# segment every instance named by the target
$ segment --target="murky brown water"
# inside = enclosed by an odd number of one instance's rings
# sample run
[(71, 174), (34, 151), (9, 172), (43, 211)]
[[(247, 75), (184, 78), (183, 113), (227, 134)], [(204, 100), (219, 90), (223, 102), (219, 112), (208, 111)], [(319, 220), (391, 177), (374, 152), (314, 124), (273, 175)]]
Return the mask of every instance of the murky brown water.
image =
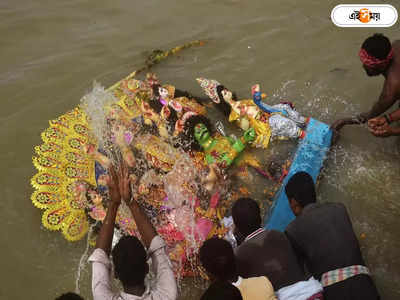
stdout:
[[(356, 52), (364, 38), (376, 31), (384, 32), (392, 39), (400, 38), (398, 23), (390, 29), (339, 29), (330, 22), (330, 11), (339, 1), (272, 1), (240, 0), (132, 1), (80, 0), (58, 1), (39, 0), (35, 1), (1, 0), (0, 5), (0, 91), (1, 99), (0, 120), (2, 189), (0, 226), (1, 230), (0, 251), (2, 255), (0, 299), (51, 299), (63, 292), (75, 289), (76, 272), (79, 260), (86, 247), (86, 242), (69, 243), (58, 233), (50, 232), (40, 227), (41, 211), (31, 206), (29, 180), (35, 171), (31, 162), (33, 146), (41, 143), (39, 133), (48, 126), (47, 120), (52, 119), (77, 105), (82, 95), (89, 90), (94, 78), (107, 87), (142, 64), (146, 51), (156, 48), (168, 48), (194, 39), (206, 39), (210, 42), (204, 47), (190, 50), (154, 69), (162, 79), (200, 94), (200, 89), (194, 79), (200, 75), (217, 79), (236, 90), (239, 95), (247, 96), (253, 83), (261, 83), (265, 93), (293, 100), (301, 112), (330, 123), (337, 118), (369, 108), (379, 94), (383, 78), (368, 78), (362, 71)], [(397, 138), (377, 139), (371, 136), (365, 127), (344, 128), (342, 138), (329, 159), (319, 191), (321, 201), (340, 201), (345, 203), (350, 211), (357, 234), (365, 234), (361, 240), (364, 254), (371, 268), (383, 299), (398, 299), (400, 295), (400, 234), (400, 184), (400, 144)], [(90, 299), (90, 271), (85, 268), (80, 283), (82, 295)]]

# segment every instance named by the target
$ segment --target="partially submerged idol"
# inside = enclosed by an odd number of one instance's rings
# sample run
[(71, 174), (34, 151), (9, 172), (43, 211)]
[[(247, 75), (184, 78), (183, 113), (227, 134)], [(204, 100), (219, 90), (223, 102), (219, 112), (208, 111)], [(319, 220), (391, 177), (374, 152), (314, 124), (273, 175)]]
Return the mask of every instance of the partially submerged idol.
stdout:
[(306, 126), (308, 119), (303, 117), (295, 111), (292, 105), (288, 103), (282, 103), (271, 106), (266, 104), (261, 101), (262, 95), (260, 91), (259, 85), (254, 85), (252, 89), (253, 99), (242, 100), (238, 101), (233, 93), (217, 81), (202, 78), (197, 79), (207, 96), (212, 100), (219, 110), (223, 112), (229, 119), (230, 122), (236, 122), (241, 129), (246, 130), (253, 126), (256, 133), (256, 138), (253, 145), (257, 147), (267, 148), (271, 138), (275, 138), (279, 139), (286, 138), (303, 138), (305, 133), (302, 128)]

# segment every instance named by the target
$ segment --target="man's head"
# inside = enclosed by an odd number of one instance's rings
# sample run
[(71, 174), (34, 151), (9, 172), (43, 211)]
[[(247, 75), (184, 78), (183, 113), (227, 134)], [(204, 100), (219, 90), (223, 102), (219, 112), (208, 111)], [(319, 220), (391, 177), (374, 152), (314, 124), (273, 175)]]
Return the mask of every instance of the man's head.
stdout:
[(56, 298), (55, 300), (84, 300), (81, 296), (77, 294), (72, 292), (68, 292), (68, 293), (63, 294)]
[(222, 300), (220, 299), (227, 300), (241, 300), (243, 299), (241, 295), (240, 290), (229, 282), (227, 281), (214, 281), (209, 287), (202, 296), (200, 300)]
[(301, 214), (304, 207), (311, 203), (315, 203), (316, 199), (315, 186), (312, 177), (308, 173), (304, 172), (298, 172), (291, 177), (285, 187), (285, 191), (291, 208), (295, 216), (297, 216)]
[(112, 254), (113, 261), (115, 268), (115, 274), (116, 278), (120, 280), (125, 288), (144, 284), (145, 277), (149, 270), (149, 267), (147, 263), (147, 254), (145, 249), (141, 242), (136, 237), (128, 236), (123, 236), (119, 241), (113, 249)]
[(389, 39), (381, 34), (375, 34), (369, 37), (364, 41), (362, 45), (359, 53), (360, 59), (363, 64), (363, 67), (366, 72), (368, 76), (376, 76), (381, 74), (385, 72), (389, 66), (392, 59), (393, 55), (392, 47)]
[(237, 276), (236, 269), (236, 265), (234, 253), (231, 244), (226, 240), (215, 237), (205, 241), (201, 247), (199, 252), (200, 260), (203, 266), (208, 273), (213, 277), (219, 280), (235, 280)]
[(260, 209), (258, 203), (254, 200), (250, 198), (239, 198), (234, 204), (232, 208), (232, 216), (235, 226), (236, 230), (240, 233), (240, 235), (245, 237), (247, 236), (256, 230), (260, 228), (262, 220), (261, 221)]

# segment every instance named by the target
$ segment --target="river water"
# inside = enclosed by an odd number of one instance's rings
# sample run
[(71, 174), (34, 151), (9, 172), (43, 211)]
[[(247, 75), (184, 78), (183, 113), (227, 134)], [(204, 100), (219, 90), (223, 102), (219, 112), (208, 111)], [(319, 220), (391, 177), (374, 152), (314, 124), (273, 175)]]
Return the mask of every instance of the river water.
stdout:
[[(204, 39), (209, 42), (203, 47), (189, 50), (154, 68), (161, 79), (200, 94), (200, 89), (194, 79), (199, 76), (215, 78), (245, 97), (249, 95), (251, 84), (259, 83), (271, 99), (285, 98), (294, 102), (300, 112), (329, 123), (341, 117), (367, 110), (378, 97), (384, 78), (367, 78), (356, 55), (361, 44), (369, 34), (379, 31), (394, 39), (400, 38), (398, 24), (389, 29), (336, 28), (330, 21), (330, 10), (340, 1), (319, 1), (203, 0), (91, 1), (85, 0), (53, 1), (1, 0), (0, 5), (0, 96), (1, 178), (2, 186), (0, 230), (1, 276), (0, 299), (52, 299), (61, 293), (75, 289), (77, 266), (86, 246), (86, 241), (69, 243), (58, 233), (51, 232), (41, 227), (41, 211), (31, 204), (29, 179), (36, 172), (31, 161), (33, 146), (41, 143), (40, 132), (48, 126), (47, 122), (77, 105), (81, 97), (91, 88), (94, 79), (108, 87), (141, 65), (148, 51), (157, 48), (166, 49), (195, 39)], [(400, 203), (400, 144), (398, 138), (377, 139), (370, 135), (365, 126), (354, 126), (343, 129), (341, 139), (330, 155), (318, 191), (320, 201), (339, 201), (345, 203), (349, 210), (366, 259), (371, 269), (383, 299), (400, 299)], [(90, 300), (90, 268), (84, 266), (79, 283), (81, 294)], [(186, 285), (183, 298), (189, 299), (193, 294)]]

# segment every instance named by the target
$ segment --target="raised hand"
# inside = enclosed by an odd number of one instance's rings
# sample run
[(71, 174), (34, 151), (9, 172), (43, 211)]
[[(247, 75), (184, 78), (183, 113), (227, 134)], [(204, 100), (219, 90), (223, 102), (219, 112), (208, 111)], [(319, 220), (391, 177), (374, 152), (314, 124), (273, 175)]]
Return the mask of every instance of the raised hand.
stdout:
[(131, 198), (131, 188), (130, 183), (131, 181), (129, 175), (128, 169), (126, 165), (127, 164), (121, 164), (120, 168), (119, 177), (119, 191), (122, 198), (128, 206), (130, 204)]
[(249, 128), (249, 129), (245, 131), (244, 136), (244, 140), (248, 143), (254, 141), (256, 137), (256, 134), (254, 128)]
[(107, 184), (109, 191), (110, 198), (112, 202), (119, 205), (121, 202), (121, 196), (119, 186), (119, 179), (118, 174), (117, 174), (113, 165), (111, 165), (111, 166), (108, 170), (109, 175), (107, 179)]

